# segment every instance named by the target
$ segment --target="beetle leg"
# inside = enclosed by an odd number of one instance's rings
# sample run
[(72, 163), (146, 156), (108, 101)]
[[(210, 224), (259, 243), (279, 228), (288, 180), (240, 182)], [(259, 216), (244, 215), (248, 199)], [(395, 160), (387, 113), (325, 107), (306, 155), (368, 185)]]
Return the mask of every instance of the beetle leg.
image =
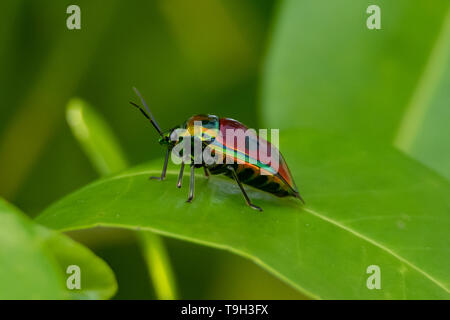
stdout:
[(262, 208), (259, 207), (251, 203), (251, 202), (243, 186), (238, 177), (234, 168), (235, 167), (229, 166), (228, 167), (228, 168), (231, 172), (234, 178), (241, 190), (245, 199), (247, 204), (252, 208), (259, 211), (263, 211)]
[(167, 150), (164, 163), (163, 169), (160, 177), (151, 176), (149, 179), (161, 180), (161, 181), (165, 179), (167, 169), (169, 154), (170, 154), (170, 150), (168, 148)]
[(179, 188), (181, 188), (182, 182), (183, 174), (185, 163), (183, 162), (182, 161), (180, 171), (178, 179), (177, 186)]
[(205, 167), (207, 166), (203, 166), (204, 170), (205, 177), (208, 178), (210, 177), (210, 175), (207, 168)]
[(194, 164), (191, 164), (190, 181), (189, 196), (187, 202), (191, 202), (193, 200), (194, 196), (194, 188), (195, 178), (195, 174), (194, 172), (195, 168)]

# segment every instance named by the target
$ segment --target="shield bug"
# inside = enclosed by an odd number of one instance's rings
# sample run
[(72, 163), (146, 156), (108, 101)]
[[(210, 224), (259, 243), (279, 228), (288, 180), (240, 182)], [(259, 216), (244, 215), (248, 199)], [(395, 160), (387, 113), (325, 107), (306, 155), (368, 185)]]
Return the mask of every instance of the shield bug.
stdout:
[[(293, 196), (304, 202), (299, 193), (286, 162), (278, 149), (269, 142), (257, 135), (246, 137), (245, 144), (237, 145), (228, 141), (235, 139), (227, 139), (231, 132), (238, 130), (245, 133), (248, 128), (237, 120), (226, 118), (220, 118), (214, 115), (195, 115), (179, 126), (164, 132), (160, 128), (143, 98), (137, 89), (133, 88), (143, 105), (145, 109), (135, 103), (130, 101), (133, 106), (139, 109), (142, 114), (149, 120), (160, 136), (159, 143), (167, 148), (163, 168), (160, 177), (150, 177), (150, 179), (165, 180), (169, 156), (174, 147), (182, 140), (172, 138), (177, 129), (183, 129), (195, 145), (195, 141), (200, 142), (202, 153), (207, 149), (214, 158), (222, 161), (207, 162), (202, 160), (200, 164), (194, 160), (195, 155), (191, 153), (188, 158), (190, 166), (190, 183), (189, 194), (187, 202), (191, 202), (194, 197), (194, 169), (203, 167), (205, 176), (223, 174), (235, 180), (241, 191), (247, 204), (252, 208), (261, 211), (263, 210), (252, 203), (243, 186), (245, 184), (280, 197)], [(252, 152), (252, 146), (257, 150), (262, 147), (266, 150), (271, 150), (271, 156), (276, 156), (277, 166), (261, 161), (258, 152)], [(184, 169), (186, 161), (182, 161), (177, 186), (181, 187)]]

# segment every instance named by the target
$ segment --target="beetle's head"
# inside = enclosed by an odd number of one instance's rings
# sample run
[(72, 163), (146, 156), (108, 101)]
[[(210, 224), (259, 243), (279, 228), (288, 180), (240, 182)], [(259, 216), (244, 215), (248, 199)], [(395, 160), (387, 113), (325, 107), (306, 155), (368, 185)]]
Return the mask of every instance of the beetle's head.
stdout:
[(177, 129), (171, 129), (161, 134), (159, 140), (160, 145), (170, 147), (168, 148), (172, 148), (178, 143), (178, 139), (176, 137), (175, 130)]
[(172, 142), (170, 139), (170, 137), (171, 131), (167, 131), (169, 132), (164, 132), (160, 135), (159, 140), (160, 145), (165, 146), (170, 146)]

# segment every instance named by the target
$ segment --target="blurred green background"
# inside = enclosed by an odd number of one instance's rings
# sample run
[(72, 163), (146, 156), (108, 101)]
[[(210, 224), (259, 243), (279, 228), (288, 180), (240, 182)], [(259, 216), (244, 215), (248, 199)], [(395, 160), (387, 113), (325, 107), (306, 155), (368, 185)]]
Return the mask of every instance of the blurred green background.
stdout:
[[(342, 134), (346, 141), (353, 141), (357, 152), (369, 149), (382, 159), (385, 146), (402, 151), (408, 162), (393, 163), (391, 171), (376, 167), (364, 168), (365, 163), (357, 164), (382, 182), (348, 180), (349, 189), (367, 188), (366, 195), (372, 196), (371, 183), (394, 196), (389, 202), (371, 204), (350, 201), (328, 215), (347, 227), (344, 212), (362, 214), (358, 217), (411, 210), (411, 195), (398, 202), (393, 188), (406, 176), (419, 179), (417, 184), (430, 192), (423, 202), (435, 211), (429, 220), (436, 223), (449, 211), (448, 200), (436, 201), (430, 194), (446, 193), (450, 173), (449, 149), (450, 13), (448, 0), (423, 1), (313, 0), (198, 0), (194, 2), (181, 0), (123, 1), (116, 0), (104, 1), (2, 0), (0, 7), (0, 195), (33, 217), (53, 202), (98, 178), (98, 174), (73, 136), (65, 119), (66, 104), (73, 96), (82, 98), (104, 117), (117, 137), (130, 164), (135, 165), (164, 155), (154, 130), (127, 102), (136, 99), (131, 87), (136, 86), (146, 99), (161, 127), (169, 128), (181, 123), (193, 114), (206, 113), (235, 118), (251, 127), (295, 128), (328, 135), (328, 147), (312, 146), (304, 154), (313, 156), (309, 167), (296, 167), (296, 171), (310, 177), (308, 192), (314, 189), (312, 179), (318, 184), (317, 189), (337, 197), (336, 204), (342, 204), (340, 192), (346, 181), (328, 181), (316, 163), (340, 167), (333, 161), (334, 133)], [(193, 299), (301, 299), (305, 297), (253, 263), (230, 253), (164, 237), (177, 279), (180, 298)], [(156, 298), (135, 234), (130, 231), (98, 228), (70, 233), (73, 238), (89, 247), (112, 267), (118, 279), (117, 299)], [(409, 236), (425, 247), (434, 234), (439, 236), (439, 247), (428, 247), (414, 255), (418, 261), (432, 250), (447, 253), (448, 237), (429, 228), (419, 220), (413, 220), (426, 231), (418, 237), (410, 231)], [(396, 229), (385, 234), (385, 226), (368, 223), (359, 229), (348, 222), (349, 226), (388, 245), (389, 236), (398, 236), (395, 251), (401, 252), (405, 236)], [(366, 29), (367, 6), (374, 3), (382, 6), (382, 31)], [(66, 9), (71, 3), (81, 6), (81, 30), (68, 30)], [(441, 272), (450, 259), (443, 253), (441, 261), (425, 261), (424, 266)], [(326, 196), (312, 192), (313, 205), (326, 203)], [(398, 192), (404, 192), (405, 185), (399, 184)]]
[[(163, 151), (158, 144), (156, 134), (128, 104), (129, 99), (136, 99), (131, 89), (134, 85), (144, 94), (162, 128), (170, 128), (196, 113), (210, 113), (236, 118), (250, 126), (258, 126), (258, 87), (270, 24), (275, 7), (274, 0), (200, 0), (195, 3), (179, 0), (137, 1), (99, 1), (8, 0), (0, 2), (0, 98), (0, 195), (34, 217), (52, 202), (97, 178), (97, 174), (71, 133), (65, 119), (65, 106), (71, 97), (78, 96), (90, 102), (105, 118), (114, 130), (131, 164), (137, 164), (162, 155)], [(167, 238), (167, 245), (173, 262), (181, 298), (302, 298), (300, 294), (252, 263), (229, 253)], [(118, 298), (154, 298), (154, 291), (150, 284), (144, 262), (132, 232), (116, 230), (91, 230), (71, 234), (75, 239), (87, 245), (114, 268), (119, 284)], [(66, 29), (66, 7), (75, 3), (81, 7), (82, 30)]]

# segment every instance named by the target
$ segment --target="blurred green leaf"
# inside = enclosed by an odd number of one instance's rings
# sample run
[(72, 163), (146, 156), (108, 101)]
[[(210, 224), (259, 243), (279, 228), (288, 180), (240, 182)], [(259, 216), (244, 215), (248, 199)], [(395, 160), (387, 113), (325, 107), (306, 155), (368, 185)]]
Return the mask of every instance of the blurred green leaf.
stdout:
[(110, 128), (101, 116), (97, 113), (84, 101), (78, 98), (74, 98), (68, 103), (66, 115), (67, 121), (74, 135), (83, 148), (93, 165), (99, 173), (104, 176), (123, 170), (127, 167), (127, 163), (119, 144)]
[(158, 298), (164, 300), (172, 300), (177, 299), (177, 287), (175, 282), (175, 278), (165, 244), (162, 239), (162, 238), (152, 232), (145, 231), (137, 233), (139, 240), (143, 256), (147, 264), (148, 270)]
[(447, 15), (435, 46), (431, 52), (428, 64), (414, 94), (413, 95), (403, 118), (395, 141), (395, 145), (404, 151), (437, 171), (450, 180), (450, 148), (447, 147), (450, 143), (450, 126), (447, 125), (450, 118), (450, 91), (447, 89), (450, 88), (450, 10), (448, 10)]
[(264, 125), (279, 128), (312, 128), (349, 134), (365, 143), (393, 143), (405, 111), (423, 75), (432, 51), (439, 39), (450, 4), (449, 0), (423, 1), (399, 0), (395, 1), (383, 0), (375, 2), (381, 8), (381, 30), (370, 30), (366, 27), (367, 9), (374, 2), (367, 0), (341, 0), (302, 1), (289, 0), (282, 2), (276, 21), (263, 77), (262, 104)]
[[(117, 140), (109, 126), (100, 114), (90, 107), (86, 102), (79, 98), (75, 98), (70, 101), (67, 107), (66, 117), (69, 125), (74, 135), (81, 145), (92, 163), (96, 168), (100, 175), (104, 176), (122, 171), (128, 166), (124, 155)], [(169, 258), (164, 243), (160, 237), (149, 232), (139, 232), (138, 240), (142, 248), (143, 255), (147, 263), (149, 273), (152, 279), (157, 294), (160, 299), (175, 299), (177, 295), (176, 290), (175, 280)]]
[[(161, 172), (161, 162), (152, 162), (112, 177), (100, 180), (72, 194), (48, 208), (36, 221), (57, 230), (72, 230), (92, 227), (97, 225), (151, 230), (166, 235), (231, 251), (251, 259), (311, 297), (318, 298), (360, 298), (388, 299), (401, 298), (413, 299), (449, 298), (449, 275), (446, 269), (450, 261), (447, 234), (449, 227), (448, 213), (450, 206), (448, 182), (390, 147), (369, 149), (355, 141), (336, 137), (331, 143), (328, 135), (314, 133), (309, 129), (282, 134), (280, 144), (307, 204), (304, 208), (295, 199), (280, 199), (266, 193), (251, 190), (249, 194), (255, 203), (263, 207), (265, 212), (258, 213), (246, 206), (238, 188), (232, 181), (219, 177), (213, 177), (209, 181), (199, 174), (196, 186), (196, 197), (192, 204), (185, 203), (189, 187), (183, 186), (181, 191), (175, 187), (178, 171), (170, 167), (167, 181), (148, 181), (147, 176)], [(371, 265), (379, 265), (382, 271), (382, 290), (368, 290), (366, 268)]]
[[(62, 106), (72, 94), (77, 87), (84, 74), (88, 69), (92, 57), (104, 33), (106, 33), (116, 11), (118, 1), (114, 0), (106, 6), (99, 2), (83, 1), (83, 11), (89, 12), (102, 12), (94, 15), (86, 14), (83, 21), (90, 28), (83, 28), (77, 32), (72, 32), (60, 24), (61, 28), (49, 27), (55, 29), (58, 36), (51, 48), (45, 56), (45, 62), (38, 67), (32, 64), (32, 67), (39, 70), (32, 85), (25, 94), (21, 93), (19, 97), (14, 100), (14, 115), (6, 125), (0, 137), (0, 175), (2, 179), (0, 186), (0, 193), (10, 199), (14, 197), (40, 156), (46, 144), (56, 131), (55, 129), (62, 118), (64, 110)], [(39, 4), (39, 17), (46, 19), (52, 19), (56, 15), (51, 13), (59, 9), (63, 15), (67, 7), (63, 3), (56, 4), (48, 0)], [(37, 38), (43, 34), (33, 34), (32, 38)], [(41, 52), (46, 50), (33, 48), (32, 50)], [(31, 71), (26, 70), (26, 75)], [(21, 61), (21, 65), (25, 63)]]
[[(116, 292), (116, 283), (113, 273), (106, 264), (87, 249), (64, 236), (35, 224), (23, 214), (0, 198), (0, 281), (1, 285), (0, 292), (0, 299), (103, 299), (111, 297)], [(66, 271), (69, 265), (76, 265), (80, 267), (81, 273), (81, 289), (67, 290), (66, 285), (66, 280), (69, 276)]]

